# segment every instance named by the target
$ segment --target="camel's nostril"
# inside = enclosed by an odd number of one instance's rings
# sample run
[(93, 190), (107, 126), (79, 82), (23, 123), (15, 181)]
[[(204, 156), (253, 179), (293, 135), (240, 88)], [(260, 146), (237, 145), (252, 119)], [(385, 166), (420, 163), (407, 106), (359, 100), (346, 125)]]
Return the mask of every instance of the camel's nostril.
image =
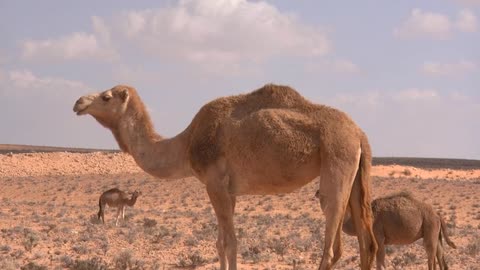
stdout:
[(83, 103), (83, 99), (78, 99), (75, 104), (76, 105), (84, 104)]

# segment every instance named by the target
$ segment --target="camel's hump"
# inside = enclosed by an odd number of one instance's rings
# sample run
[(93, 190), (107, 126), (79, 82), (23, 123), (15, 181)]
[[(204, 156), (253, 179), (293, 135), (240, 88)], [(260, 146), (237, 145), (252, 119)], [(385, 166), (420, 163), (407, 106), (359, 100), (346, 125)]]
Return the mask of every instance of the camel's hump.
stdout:
[(210, 163), (217, 158), (221, 151), (219, 143), (219, 126), (239, 121), (260, 110), (265, 109), (291, 109), (300, 111), (312, 105), (308, 101), (303, 98), (298, 92), (291, 87), (271, 84), (268, 84), (260, 88), (249, 93), (233, 96), (229, 96), (216, 99), (204, 105), (196, 115), (189, 127), (191, 130), (192, 137), (190, 149), (193, 169), (204, 168)]
[(269, 104), (273, 104), (282, 105), (286, 107), (302, 105), (303, 104), (309, 103), (305, 98), (294, 89), (288, 86), (272, 84), (268, 84), (246, 95), (249, 102), (257, 103), (266, 105)]

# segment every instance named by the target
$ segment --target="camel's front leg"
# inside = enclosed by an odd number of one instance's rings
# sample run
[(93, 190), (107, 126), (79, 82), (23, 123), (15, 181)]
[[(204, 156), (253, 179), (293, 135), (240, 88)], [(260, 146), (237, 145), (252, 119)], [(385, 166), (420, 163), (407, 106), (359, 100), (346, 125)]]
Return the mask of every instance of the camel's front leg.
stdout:
[[(332, 261), (332, 266), (339, 260), (343, 252), (342, 245), (342, 240), (341, 236), (342, 232), (342, 226), (339, 226), (335, 239), (333, 247), (334, 255)], [(343, 222), (339, 223), (342, 224)]]
[(221, 270), (226, 270), (226, 258), (228, 262), (228, 270), (236, 270), (237, 242), (234, 229), (233, 219), (233, 215), (235, 204), (235, 196), (228, 193), (228, 182), (223, 179), (212, 179), (212, 181), (207, 182), (207, 192), (217, 217), (218, 225), (218, 231), (217, 248), (219, 256)]
[(115, 226), (118, 226), (119, 218), (121, 214), (121, 209), (119, 206), (117, 209), (116, 219)]

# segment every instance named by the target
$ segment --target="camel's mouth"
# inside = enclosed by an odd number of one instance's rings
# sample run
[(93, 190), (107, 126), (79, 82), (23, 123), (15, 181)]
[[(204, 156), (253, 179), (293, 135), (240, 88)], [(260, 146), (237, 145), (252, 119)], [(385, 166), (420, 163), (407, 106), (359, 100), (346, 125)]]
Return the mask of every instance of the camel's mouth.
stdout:
[(93, 99), (92, 95), (88, 95), (90, 96), (85, 96), (80, 98), (76, 101), (74, 105), (73, 110), (77, 115), (82, 115), (87, 114), (87, 110), (91, 104)]
[(88, 105), (84, 103), (79, 100), (79, 102), (78, 100), (74, 106), (73, 110), (78, 116), (82, 115), (87, 114)]
[(85, 109), (77, 111), (76, 112), (77, 116), (83, 115), (87, 114), (86, 109), (85, 107)]

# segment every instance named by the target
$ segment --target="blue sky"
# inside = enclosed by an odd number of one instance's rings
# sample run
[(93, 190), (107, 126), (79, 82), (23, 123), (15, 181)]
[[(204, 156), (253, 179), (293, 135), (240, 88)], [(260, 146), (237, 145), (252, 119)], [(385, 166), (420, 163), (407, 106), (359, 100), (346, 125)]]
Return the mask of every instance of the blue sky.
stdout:
[(480, 159), (480, 49), (480, 0), (412, 1), (286, 1), (203, 0), (194, 1), (0, 1), (0, 120), (3, 127), (0, 133), (0, 143), (105, 148), (117, 148), (113, 136), (90, 117), (76, 117), (72, 111), (73, 104), (78, 97), (87, 93), (105, 90), (117, 84), (128, 84), (136, 87), (151, 113), (157, 131), (164, 136), (173, 136), (184, 129), (201, 106), (215, 97), (247, 92), (270, 82), (290, 85), (314, 102), (331, 105), (349, 113), (368, 134), (375, 156), (446, 157)]

